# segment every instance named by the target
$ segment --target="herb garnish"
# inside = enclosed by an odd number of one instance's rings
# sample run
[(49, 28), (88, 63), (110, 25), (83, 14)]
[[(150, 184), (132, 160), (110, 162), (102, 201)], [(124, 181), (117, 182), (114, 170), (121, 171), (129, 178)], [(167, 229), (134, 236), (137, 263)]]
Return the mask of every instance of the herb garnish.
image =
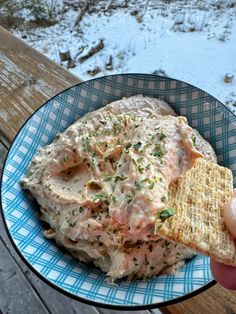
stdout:
[(93, 200), (94, 202), (99, 201), (107, 201), (108, 196), (106, 194), (100, 193), (101, 194), (96, 194), (93, 198)]
[(76, 221), (74, 222), (70, 222), (68, 221), (69, 228), (70, 227), (74, 227), (76, 225)]
[(137, 143), (133, 145), (133, 148), (138, 151), (140, 148), (142, 144), (141, 142), (137, 142)]
[(104, 182), (108, 182), (112, 180), (113, 177), (111, 176), (103, 179)]
[(125, 198), (128, 204), (129, 203), (131, 202), (133, 198), (132, 195), (127, 195), (129, 194), (125, 195)]
[(52, 191), (52, 187), (51, 184), (46, 185), (45, 187), (48, 191)]
[(82, 138), (83, 150), (86, 151), (88, 151), (90, 147), (91, 143), (91, 135), (83, 137)]
[(159, 139), (162, 140), (167, 136), (165, 134), (161, 132), (159, 135)]
[(164, 153), (162, 148), (160, 144), (156, 145), (154, 150), (152, 154), (152, 155), (156, 157), (161, 157), (159, 158), (163, 157)]
[(111, 197), (113, 202), (115, 203), (116, 202), (116, 198), (113, 194), (112, 197)]
[(166, 196), (162, 196), (161, 200), (164, 204), (167, 200)]
[(192, 139), (193, 146), (196, 146), (196, 136), (194, 135), (193, 134)]
[(129, 142), (125, 147), (125, 152), (128, 152), (128, 149), (133, 145)]
[(119, 134), (121, 132), (122, 128), (121, 124), (120, 124), (116, 122), (114, 122), (113, 126), (113, 130), (115, 134)]
[(142, 186), (140, 182), (136, 181), (135, 180), (135, 185), (136, 189), (140, 191), (142, 188)]
[(117, 182), (118, 180), (123, 181), (127, 179), (127, 177), (126, 177), (122, 174), (120, 175), (118, 175), (114, 177), (116, 179), (113, 181)]
[(149, 189), (153, 189), (155, 184), (155, 183), (156, 182), (152, 181), (149, 186)]
[(175, 210), (172, 208), (167, 208), (167, 209), (162, 211), (158, 213), (158, 218), (163, 222), (167, 219), (174, 215), (175, 214)]
[(146, 169), (142, 166), (139, 164), (145, 159), (141, 157), (137, 159), (138, 160), (132, 159), (132, 160), (139, 171), (141, 173)]
[(137, 159), (138, 164), (139, 163), (143, 161), (145, 159), (141, 157)]

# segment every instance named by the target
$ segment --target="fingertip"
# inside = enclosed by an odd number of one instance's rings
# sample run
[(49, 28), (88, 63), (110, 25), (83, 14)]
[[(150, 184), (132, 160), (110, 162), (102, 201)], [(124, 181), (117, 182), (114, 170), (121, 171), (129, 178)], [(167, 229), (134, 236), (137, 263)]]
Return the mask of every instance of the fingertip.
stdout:
[(233, 236), (235, 239), (236, 237), (236, 198), (233, 198), (233, 199), (229, 201), (229, 203), (225, 206), (223, 214), (224, 220), (225, 223), (230, 232)]
[(236, 267), (226, 265), (222, 263), (213, 260), (212, 259), (210, 264), (211, 266), (211, 271), (216, 281), (222, 286), (227, 289), (234, 290), (236, 290)]

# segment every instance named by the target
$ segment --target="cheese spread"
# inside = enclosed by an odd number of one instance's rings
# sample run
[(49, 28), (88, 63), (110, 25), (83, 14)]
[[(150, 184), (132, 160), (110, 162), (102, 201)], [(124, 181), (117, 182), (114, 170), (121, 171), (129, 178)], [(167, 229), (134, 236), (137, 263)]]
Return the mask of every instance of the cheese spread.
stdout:
[(175, 210), (168, 208), (168, 188), (170, 183), (182, 176), (194, 163), (197, 158), (202, 157), (217, 162), (213, 149), (198, 133), (189, 126), (185, 117), (176, 115), (169, 105), (161, 100), (137, 95), (114, 102), (101, 109), (86, 114), (62, 133), (57, 136), (54, 142), (39, 151), (30, 165), (27, 177), (22, 180), (24, 188), (30, 191), (40, 205), (41, 217), (49, 226), (45, 231), (45, 236), (50, 239), (54, 239), (80, 261), (88, 263), (92, 262), (103, 270), (111, 280), (128, 276), (130, 278), (147, 278), (164, 272), (173, 273), (188, 259), (194, 256), (194, 252), (181, 245), (163, 239), (154, 234), (155, 221), (158, 213), (173, 215)]

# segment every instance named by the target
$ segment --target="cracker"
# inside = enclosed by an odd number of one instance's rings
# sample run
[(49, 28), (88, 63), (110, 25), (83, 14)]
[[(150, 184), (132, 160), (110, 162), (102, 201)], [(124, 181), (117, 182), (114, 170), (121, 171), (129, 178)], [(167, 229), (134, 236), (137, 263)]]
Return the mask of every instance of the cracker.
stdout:
[(224, 224), (223, 215), (223, 211), (226, 204), (233, 196), (233, 178), (230, 170), (208, 161), (200, 157), (193, 167), (177, 182), (171, 185), (169, 191), (168, 207), (174, 209), (174, 215), (164, 221), (159, 218), (156, 222), (156, 233), (162, 237), (184, 245), (198, 252), (202, 253), (228, 265), (236, 265), (236, 251), (233, 238)]

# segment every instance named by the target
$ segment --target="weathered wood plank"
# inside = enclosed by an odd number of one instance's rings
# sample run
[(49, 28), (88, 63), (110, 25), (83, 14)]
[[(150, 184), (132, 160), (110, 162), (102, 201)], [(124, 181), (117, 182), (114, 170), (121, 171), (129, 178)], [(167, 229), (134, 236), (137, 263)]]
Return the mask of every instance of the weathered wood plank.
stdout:
[(29, 270), (25, 270), (25, 274), (39, 294), (49, 309), (51, 313), (62, 314), (100, 314), (95, 307), (76, 301), (64, 295), (52, 288), (42, 281), (35, 275)]
[(0, 282), (1, 280), (0, 289), (0, 313), (15, 313), (20, 314), (43, 313), (50, 313), (35, 293), (31, 286), (22, 273), (19, 269), (18, 265), (14, 261), (11, 257), (5, 245), (0, 238)]
[(0, 177), (1, 175), (3, 165), (7, 152), (6, 146), (5, 148), (0, 142)]
[(236, 313), (236, 291), (230, 291), (223, 288), (218, 284), (217, 284), (206, 291), (186, 301), (161, 309), (164, 314), (203, 314), (201, 313), (207, 314), (218, 313), (223, 314)]
[(0, 27), (0, 120), (1, 130), (9, 140), (12, 140), (19, 129), (27, 118), (40, 106), (47, 100), (62, 90), (81, 81), (76, 77), (63, 68), (57, 65), (35, 50), (31, 48), (22, 41), (12, 35), (4, 29)]

